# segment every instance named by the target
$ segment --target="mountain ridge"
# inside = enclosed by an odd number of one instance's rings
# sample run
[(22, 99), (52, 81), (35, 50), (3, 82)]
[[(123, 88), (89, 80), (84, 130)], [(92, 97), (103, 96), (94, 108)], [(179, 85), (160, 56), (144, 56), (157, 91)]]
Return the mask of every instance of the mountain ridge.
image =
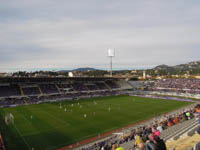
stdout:
[(164, 64), (163, 65), (159, 65), (153, 68), (155, 70), (159, 70), (174, 69), (185, 70), (189, 69), (187, 70), (192, 69), (200, 69), (200, 61), (192, 61), (194, 62), (184, 63), (186, 64), (181, 64), (173, 66), (169, 66)]

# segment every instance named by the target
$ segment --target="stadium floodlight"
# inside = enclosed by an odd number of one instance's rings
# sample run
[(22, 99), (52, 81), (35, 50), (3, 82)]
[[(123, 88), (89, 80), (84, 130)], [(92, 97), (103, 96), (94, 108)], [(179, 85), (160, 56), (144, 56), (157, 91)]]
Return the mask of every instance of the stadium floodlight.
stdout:
[(108, 49), (108, 57), (110, 57), (110, 77), (112, 77), (112, 59), (115, 55), (115, 53), (114, 49)]

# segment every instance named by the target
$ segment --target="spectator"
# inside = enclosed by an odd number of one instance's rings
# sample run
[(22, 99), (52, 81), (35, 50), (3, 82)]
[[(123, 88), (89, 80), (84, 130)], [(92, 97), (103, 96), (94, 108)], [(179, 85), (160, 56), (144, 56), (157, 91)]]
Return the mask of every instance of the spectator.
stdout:
[(188, 112), (190, 111), (186, 112), (186, 116), (188, 120), (191, 119), (190, 116), (190, 112)]
[(123, 150), (125, 149), (118, 144), (114, 144), (112, 148), (112, 150)]
[(120, 146), (115, 150), (124, 150), (124, 148)]
[(162, 132), (163, 131), (163, 127), (161, 122), (157, 128), (158, 131)]
[(179, 123), (179, 119), (178, 116), (174, 118), (173, 122), (174, 124), (178, 124)]
[(135, 141), (135, 145), (138, 147), (143, 144), (142, 137), (141, 139), (139, 131), (136, 132)]
[(153, 140), (148, 140), (146, 143), (146, 150), (159, 150), (157, 145), (155, 144)]
[(160, 136), (160, 131), (159, 131), (154, 128), (152, 128), (152, 132), (154, 136)]
[(170, 127), (174, 125), (172, 120), (170, 119), (169, 119), (167, 124), (169, 128)]
[(165, 140), (160, 139), (160, 137), (159, 136), (155, 136), (154, 138), (155, 144), (156, 144), (158, 149), (161, 150), (167, 150), (166, 145), (164, 141)]

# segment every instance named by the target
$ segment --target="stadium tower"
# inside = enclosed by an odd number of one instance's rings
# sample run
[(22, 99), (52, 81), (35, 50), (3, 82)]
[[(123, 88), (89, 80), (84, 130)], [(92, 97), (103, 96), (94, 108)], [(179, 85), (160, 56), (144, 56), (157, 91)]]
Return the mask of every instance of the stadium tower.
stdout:
[(112, 59), (115, 55), (115, 53), (114, 49), (108, 49), (108, 57), (110, 57), (110, 77), (112, 77)]

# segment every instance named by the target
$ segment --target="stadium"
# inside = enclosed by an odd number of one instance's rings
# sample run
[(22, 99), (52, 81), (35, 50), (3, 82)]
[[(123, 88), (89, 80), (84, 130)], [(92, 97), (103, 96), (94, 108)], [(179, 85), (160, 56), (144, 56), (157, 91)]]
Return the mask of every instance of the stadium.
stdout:
[(200, 1), (196, 0), (106, 0), (1, 0), (0, 5), (0, 150), (200, 150), (200, 29)]
[[(68, 78), (1, 78), (0, 88), (1, 122), (1, 133), (3, 142), (2, 149), (23, 149), (52, 150), (57, 149), (61, 150), (68, 149), (80, 149), (84, 150), (91, 149), (112, 149), (113, 145), (120, 144), (126, 149), (134, 149), (140, 145), (134, 144), (135, 138), (138, 134), (143, 138), (149, 134), (153, 134), (148, 130), (152, 127), (159, 130), (162, 126), (161, 136), (165, 141), (177, 138), (184, 134), (188, 134), (195, 133), (198, 125), (194, 118), (194, 106), (199, 102), (195, 99), (199, 94), (198, 87), (200, 80), (184, 79), (174, 79), (175, 81), (164, 80), (152, 81), (128, 81), (122, 78), (82, 78), (70, 77)], [(183, 98), (179, 95), (187, 93), (189, 98)], [(176, 97), (173, 93), (177, 93)], [(191, 115), (187, 116), (188, 112)]]

